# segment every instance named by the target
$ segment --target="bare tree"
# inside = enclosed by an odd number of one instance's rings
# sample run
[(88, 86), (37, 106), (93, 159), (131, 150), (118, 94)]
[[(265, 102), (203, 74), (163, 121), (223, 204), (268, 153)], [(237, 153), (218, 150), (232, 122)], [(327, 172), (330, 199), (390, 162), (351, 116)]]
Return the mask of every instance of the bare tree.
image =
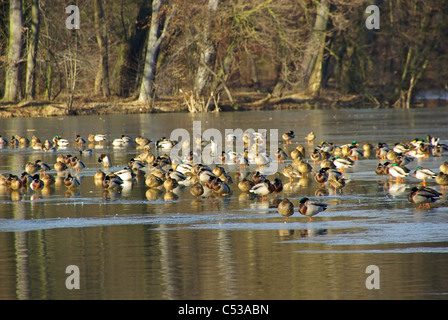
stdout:
[(95, 94), (102, 92), (103, 97), (110, 97), (109, 77), (108, 48), (107, 25), (105, 17), (104, 12), (103, 0), (94, 0), (94, 22), (96, 33), (96, 37), (98, 45), (100, 56), (99, 66), (95, 80)]
[(35, 86), (36, 64), (36, 58), (38, 51), (39, 36), (40, 26), (40, 19), (39, 0), (33, 0), (31, 7), (31, 21), (30, 34), (28, 42), (27, 68), (26, 73), (26, 100), (33, 100), (35, 97)]
[(10, 0), (10, 7), (9, 16), (10, 20), (9, 25), (9, 40), (8, 57), (6, 73), (5, 92), (3, 99), (5, 101), (14, 102), (19, 100), (20, 90), (20, 68), (22, 48), (22, 33), (23, 23), (22, 0)]
[[(169, 12), (165, 12), (166, 6), (162, 12), (162, 0), (153, 0), (151, 24), (148, 37), (148, 42), (141, 86), (138, 100), (143, 103), (150, 103), (152, 98), (154, 95), (154, 82), (156, 71), (157, 61), (159, 54), (161, 44), (166, 37), (167, 30), (171, 18), (175, 10), (174, 5)], [(164, 15), (166, 19), (162, 19)]]

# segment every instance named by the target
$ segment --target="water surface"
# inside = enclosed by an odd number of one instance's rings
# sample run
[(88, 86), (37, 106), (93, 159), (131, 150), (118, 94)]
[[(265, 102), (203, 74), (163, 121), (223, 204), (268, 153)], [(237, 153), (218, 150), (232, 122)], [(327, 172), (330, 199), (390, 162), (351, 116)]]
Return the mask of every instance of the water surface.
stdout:
[[(83, 157), (87, 167), (76, 174), (82, 184), (78, 191), (69, 191), (61, 184), (46, 193), (14, 192), (2, 189), (0, 193), (0, 299), (359, 299), (446, 299), (448, 292), (448, 206), (444, 204), (420, 211), (406, 199), (411, 187), (420, 182), (411, 176), (401, 184), (390, 183), (387, 177), (376, 176), (374, 170), (379, 160), (373, 157), (361, 159), (344, 174), (350, 181), (340, 194), (329, 188), (322, 189), (312, 180), (289, 184), (280, 174), (286, 188), (277, 198), (288, 197), (295, 205), (304, 195), (328, 203), (328, 210), (310, 220), (296, 213), (286, 225), (274, 205), (275, 196), (270, 194), (268, 202), (249, 198), (237, 189), (236, 181), (231, 185), (232, 195), (224, 197), (193, 198), (187, 188), (176, 190), (175, 200), (166, 200), (164, 191), (155, 192), (148, 189), (141, 179), (117, 192), (107, 192), (94, 184), (93, 175), (101, 166), (97, 160), (99, 153), (108, 153), (117, 171), (126, 165), (129, 159), (140, 153), (135, 147), (115, 148), (109, 143), (114, 138), (125, 134), (135, 137), (139, 135), (156, 140), (164, 136), (169, 137), (173, 129), (184, 128), (192, 133), (193, 121), (201, 121), (202, 130), (214, 127), (224, 133), (224, 129), (278, 129), (279, 133), (294, 130), (296, 137), (291, 145), (281, 147), (290, 152), (297, 144), (304, 144), (309, 152), (323, 140), (340, 145), (356, 140), (359, 144), (385, 142), (392, 145), (396, 142), (424, 138), (429, 134), (448, 143), (448, 108), (425, 109), (358, 109), (243, 112), (199, 115), (181, 114), (154, 114), (11, 119), (0, 119), (0, 134), (8, 138), (15, 134), (49, 140), (56, 134), (71, 140), (78, 134), (85, 137), (90, 133), (105, 133), (110, 140), (105, 146), (94, 145), (92, 157)], [(78, 150), (75, 144), (51, 154), (30, 149), (0, 149), (0, 172), (20, 174), (26, 162), (39, 159), (53, 165), (58, 154), (75, 154)], [(80, 271), (80, 290), (67, 290), (65, 283), (68, 276), (65, 272), (68, 265), (77, 265)], [(407, 166), (412, 170), (421, 165), (437, 171), (439, 165), (448, 158), (444, 155), (415, 160)], [(376, 264), (380, 271), (380, 289), (366, 289), (366, 267)], [(312, 129), (318, 137), (312, 146), (307, 144), (304, 137)], [(241, 170), (236, 166), (226, 166), (233, 177)], [(445, 193), (433, 180), (427, 185)], [(253, 172), (256, 166), (252, 166), (246, 171)]]

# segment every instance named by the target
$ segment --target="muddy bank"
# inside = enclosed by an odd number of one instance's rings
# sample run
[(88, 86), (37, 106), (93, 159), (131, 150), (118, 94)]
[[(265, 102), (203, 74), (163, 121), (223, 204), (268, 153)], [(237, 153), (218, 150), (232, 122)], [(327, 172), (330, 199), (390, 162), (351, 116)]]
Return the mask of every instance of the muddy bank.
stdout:
[[(121, 114), (153, 113), (168, 112), (188, 112), (188, 108), (184, 102), (182, 97), (171, 97), (167, 98), (161, 98), (156, 101), (153, 106), (140, 103), (136, 100), (123, 100), (113, 99), (105, 101), (93, 101), (86, 98), (80, 99), (74, 103), (70, 111), (64, 102), (42, 101), (24, 102), (16, 104), (6, 103), (0, 103), (0, 118), (25, 117), (48, 117), (61, 116)], [(286, 97), (278, 98), (272, 97), (268, 94), (250, 93), (251, 94), (238, 95), (234, 103), (227, 101), (222, 101), (218, 110), (223, 112), (236, 111), (260, 110), (273, 109), (294, 109), (299, 108), (303, 109), (320, 108), (357, 107), (381, 107), (380, 103), (370, 97), (356, 96), (330, 96), (323, 98), (310, 98), (298, 95), (291, 95)]]

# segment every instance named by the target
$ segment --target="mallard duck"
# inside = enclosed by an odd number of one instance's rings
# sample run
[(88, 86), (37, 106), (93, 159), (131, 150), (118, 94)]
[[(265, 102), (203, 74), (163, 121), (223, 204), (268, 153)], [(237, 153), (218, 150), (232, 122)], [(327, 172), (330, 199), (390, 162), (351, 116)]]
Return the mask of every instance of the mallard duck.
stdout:
[(335, 157), (333, 161), (333, 162), (337, 169), (341, 170), (339, 171), (344, 171), (345, 169), (352, 168), (354, 163), (354, 161), (347, 158)]
[(310, 200), (309, 198), (305, 197), (300, 199), (299, 204), (299, 208), (298, 210), (301, 214), (309, 217), (310, 221), (312, 221), (312, 216), (316, 215), (317, 214), (326, 210), (328, 205), (324, 203), (314, 200)]
[(363, 146), (363, 155), (365, 158), (369, 158), (371, 156), (372, 152), (374, 149), (373, 145), (370, 143), (365, 143)]
[(41, 167), (35, 162), (28, 162), (27, 164), (26, 162), (25, 168), (24, 168), (27, 173), (32, 175), (41, 169)]
[(314, 180), (319, 184), (322, 186), (328, 181), (328, 177), (327, 170), (329, 169), (325, 168), (321, 168), (319, 171), (314, 174)]
[(309, 144), (313, 143), (313, 141), (314, 141), (316, 137), (313, 131), (310, 132), (310, 134), (309, 132), (305, 138)]
[(375, 169), (375, 173), (378, 175), (388, 175), (388, 167), (389, 162), (382, 163), (380, 162)]
[(24, 172), (20, 175), (20, 179), (22, 182), (23, 186), (29, 186), (30, 184), (33, 180), (33, 175), (30, 174), (26, 172)]
[(103, 164), (103, 167), (106, 168), (110, 168), (112, 165), (112, 163), (109, 157), (105, 154), (100, 154), (100, 156), (98, 158), (98, 162)]
[(165, 138), (167, 137), (162, 137), (162, 139), (157, 140), (155, 145), (157, 149), (161, 149), (168, 150), (173, 148), (177, 143), (176, 141), (169, 139)]
[(8, 144), (9, 143), (8, 140), (1, 135), (0, 136), (0, 147), (6, 147)]
[(253, 181), (249, 180), (248, 179), (244, 177), (238, 184), (238, 188), (243, 192), (249, 192), (250, 190), (255, 184)]
[(263, 167), (267, 165), (272, 162), (272, 158), (266, 153), (257, 153), (255, 156), (255, 162), (259, 167)]
[(386, 143), (380, 142), (379, 142), (376, 147), (375, 149), (376, 149), (375, 153), (375, 157), (382, 160), (386, 160), (387, 153), (390, 149)]
[(76, 135), (74, 141), (75, 139), (75, 141), (79, 147), (82, 147), (86, 142), (86, 140), (82, 137), (80, 135)]
[(321, 154), (319, 150), (317, 149), (313, 149), (315, 150), (311, 153), (310, 158), (313, 162), (313, 164), (314, 164), (318, 163), (321, 159)]
[(97, 142), (101, 143), (106, 141), (107, 139), (106, 135), (104, 134), (89, 134), (88, 139), (91, 142)]
[(17, 175), (9, 174), (9, 175), (6, 182), (4, 183), (12, 190), (20, 190), (23, 186), (23, 184), (21, 180)]
[(444, 161), (439, 167), (439, 170), (444, 173), (447, 174), (448, 174), (448, 161)]
[(276, 194), (281, 193), (279, 192), (283, 191), (283, 185), (282, 181), (278, 178), (275, 178), (273, 183), (272, 184), (274, 188), (273, 192)]
[(397, 142), (394, 146), (392, 150), (396, 153), (399, 154), (403, 154), (409, 151), (409, 146), (406, 144)]
[(166, 180), (164, 181), (163, 185), (166, 191), (169, 192), (177, 188), (178, 187), (178, 183), (177, 180), (173, 179), (172, 178), (168, 176)]
[(205, 183), (209, 181), (211, 177), (212, 178), (218, 178), (210, 169), (205, 167), (201, 167), (198, 173), (197, 174), (201, 182)]
[(103, 171), (99, 169), (94, 175), (94, 180), (99, 181), (105, 180), (104, 179), (106, 175), (104, 171), (103, 173)]
[(55, 184), (56, 180), (54, 176), (48, 173), (43, 175), (42, 180), (44, 182), (44, 186), (46, 187), (53, 186)]
[(284, 133), (283, 132), (282, 137), (286, 144), (291, 144), (292, 142), (291, 140), (295, 138), (294, 132), (293, 131), (289, 131)]
[(249, 192), (253, 193), (257, 195), (261, 195), (262, 197), (262, 201), (265, 199), (267, 199), (267, 196), (273, 192), (274, 192), (274, 187), (270, 181), (268, 180), (265, 181), (257, 184), (256, 184), (251, 188)]
[(57, 134), (54, 138), (53, 136), (53, 142), (55, 146), (62, 147), (66, 147), (70, 144), (69, 143), (68, 139), (62, 138), (58, 135)]
[(408, 201), (419, 205), (418, 208), (426, 207), (429, 208), (431, 203), (438, 201), (439, 201), (442, 194), (434, 189), (422, 186), (418, 187), (413, 187), (408, 195)]
[[(297, 168), (299, 172), (303, 175), (307, 175), (312, 172), (312, 166), (308, 163), (302, 160), (300, 160), (297, 165)], [(324, 163), (324, 160), (322, 160), (321, 165), (322, 168), (322, 163)]]
[(227, 182), (220, 180), (222, 179), (217, 179), (215, 185), (214, 183), (213, 190), (219, 195), (227, 195), (229, 194), (231, 189), (227, 183)]
[(294, 206), (292, 202), (289, 199), (285, 198), (279, 203), (277, 209), (278, 209), (278, 213), (285, 217), (285, 221), (283, 222), (287, 223), (288, 222), (288, 218), (294, 214)]
[(135, 178), (136, 174), (133, 172), (131, 168), (127, 167), (124, 168), (113, 173), (119, 177), (124, 181), (131, 181)]
[(275, 154), (276, 157), (279, 163), (284, 163), (284, 162), (288, 157), (285, 151), (284, 151), (280, 148), (278, 148)]
[(262, 174), (258, 171), (256, 171), (252, 176), (251, 178), (254, 183), (255, 184), (256, 184), (266, 181), (266, 179), (265, 175)]
[(448, 174), (442, 173), (444, 172), (440, 172), (436, 175), (435, 180), (435, 182), (443, 187), (442, 188), (442, 189), (446, 189), (448, 186)]
[(410, 171), (407, 167), (403, 166), (399, 166), (398, 164), (394, 163), (390, 166), (388, 166), (388, 173), (391, 177), (395, 177), (397, 182), (400, 181), (402, 181), (405, 177), (409, 176), (410, 172)]
[(305, 157), (304, 156), (304, 155), (300, 150), (300, 146), (297, 146), (296, 148), (291, 151), (290, 156), (293, 160), (297, 159)]
[(105, 189), (111, 190), (121, 188), (124, 182), (120, 177), (112, 173), (113, 174), (107, 174), (102, 181), (102, 187)]
[(92, 149), (88, 148), (84, 148), (86, 149), (79, 150), (80, 157), (81, 156), (88, 157), (92, 156), (93, 152)]
[(154, 175), (150, 173), (151, 174), (147, 174), (145, 180), (145, 185), (150, 188), (157, 188), (161, 186), (162, 186), (164, 181), (161, 178)]
[(213, 168), (212, 173), (219, 177), (220, 176), (225, 173), (225, 169), (221, 166), (217, 166), (219, 165), (215, 166), (215, 168)]
[(335, 188), (335, 191), (338, 190), (342, 193), (342, 188), (345, 186), (346, 182), (345, 178), (341, 176), (335, 177), (336, 176), (332, 176), (327, 180), (329, 181), (331, 186)]
[(436, 173), (431, 170), (426, 168), (422, 168), (420, 165), (419, 168), (418, 166), (414, 172), (415, 179), (416, 178), (422, 180), (422, 184), (425, 184), (427, 179), (433, 179), (436, 177)]
[(291, 184), (295, 178), (300, 179), (302, 176), (298, 170), (294, 168), (291, 164), (289, 164), (285, 166), (281, 172), (285, 177), (289, 178)]
[(30, 142), (28, 138), (17, 135), (16, 134), (16, 138), (18, 141), (20, 146), (22, 147), (26, 147), (28, 146)]
[(70, 167), (78, 171), (86, 167), (83, 161), (77, 157), (75, 156), (73, 156), (70, 160)]
[(54, 169), (59, 172), (60, 172), (64, 171), (68, 169), (68, 165), (67, 167), (66, 163), (59, 161), (57, 161), (54, 166)]
[(44, 182), (41, 180), (39, 175), (37, 174), (35, 174), (31, 183), (30, 184), (30, 188), (34, 191), (40, 191), (44, 186)]
[(190, 187), (190, 192), (194, 197), (198, 198), (204, 194), (204, 189), (201, 183), (198, 182), (194, 184)]
[(74, 177), (69, 173), (65, 179), (64, 180), (64, 184), (67, 188), (71, 189), (76, 188), (80, 186), (80, 181), (75, 177)]

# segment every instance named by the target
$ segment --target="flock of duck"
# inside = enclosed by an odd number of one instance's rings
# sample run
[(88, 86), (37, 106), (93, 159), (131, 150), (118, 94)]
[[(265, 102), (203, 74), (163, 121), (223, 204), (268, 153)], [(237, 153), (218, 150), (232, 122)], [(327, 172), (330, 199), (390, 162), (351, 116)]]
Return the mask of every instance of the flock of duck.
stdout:
[[(245, 148), (242, 153), (230, 152), (222, 152), (219, 156), (221, 164), (212, 166), (199, 162), (198, 152), (206, 142), (199, 137), (195, 137), (196, 148), (182, 159), (173, 159), (167, 154), (178, 142), (163, 137), (156, 141), (142, 137), (131, 138), (125, 135), (108, 142), (106, 135), (92, 134), (86, 139), (78, 135), (71, 141), (57, 135), (51, 140), (42, 141), (34, 135), (31, 139), (15, 135), (8, 140), (0, 135), (0, 148), (31, 148), (38, 151), (51, 152), (58, 152), (55, 163), (50, 165), (40, 160), (26, 163), (21, 174), (0, 174), (0, 185), (10, 190), (19, 191), (31, 190), (38, 192), (55, 184), (56, 179), (51, 170), (63, 175), (63, 183), (67, 189), (81, 188), (81, 183), (72, 172), (78, 172), (86, 167), (82, 157), (91, 157), (93, 153), (90, 145), (111, 143), (113, 147), (134, 147), (137, 151), (135, 156), (117, 170), (107, 153), (101, 153), (97, 159), (99, 167), (94, 176), (95, 185), (100, 186), (106, 190), (119, 190), (125, 183), (131, 183), (137, 179), (143, 179), (147, 188), (165, 190), (167, 196), (179, 187), (188, 188), (194, 197), (225, 196), (232, 194), (233, 179), (228, 168), (237, 165), (239, 169), (234, 176), (238, 189), (253, 198), (261, 197), (261, 201), (265, 201), (271, 193), (276, 195), (275, 205), (279, 214), (285, 217), (285, 222), (296, 212), (308, 217), (311, 222), (313, 217), (329, 208), (326, 203), (303, 196), (296, 206), (288, 198), (280, 199), (276, 197), (284, 190), (283, 181), (278, 177), (283, 176), (291, 182), (306, 177), (313, 180), (320, 186), (334, 188), (335, 192), (341, 192), (347, 182), (344, 172), (362, 158), (375, 158), (379, 160), (374, 172), (378, 175), (386, 175), (399, 182), (411, 175), (422, 181), (410, 190), (407, 199), (421, 208), (429, 208), (431, 203), (439, 202), (444, 196), (441, 192), (426, 186), (426, 181), (431, 179), (443, 189), (448, 188), (448, 161), (441, 163), (437, 173), (420, 165), (413, 173), (406, 166), (416, 159), (441, 156), (448, 151), (448, 145), (441, 143), (440, 139), (428, 136), (424, 139), (416, 139), (406, 142), (398, 142), (393, 145), (380, 142), (375, 145), (367, 143), (361, 146), (355, 141), (342, 145), (336, 145), (330, 142), (315, 143), (316, 135), (311, 132), (291, 150), (287, 152), (287, 146), (291, 145), (296, 138), (293, 131), (282, 133), (283, 148), (279, 147), (272, 157), (266, 152), (266, 137), (258, 134), (246, 133), (243, 138)], [(270, 176), (263, 174), (263, 168), (273, 161), (286, 164), (275, 174)], [(74, 146), (79, 153), (75, 155), (66, 152), (68, 146)], [(253, 163), (258, 167), (252, 172), (245, 169)], [(228, 135), (226, 139), (234, 141), (239, 137)]]

